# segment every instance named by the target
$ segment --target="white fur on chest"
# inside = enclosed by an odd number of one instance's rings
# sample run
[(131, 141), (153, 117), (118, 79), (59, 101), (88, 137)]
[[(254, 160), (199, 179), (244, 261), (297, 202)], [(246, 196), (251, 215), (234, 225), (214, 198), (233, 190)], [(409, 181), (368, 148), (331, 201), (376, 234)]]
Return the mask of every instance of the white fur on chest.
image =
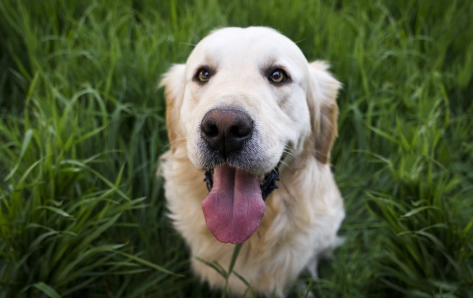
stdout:
[[(309, 159), (303, 167), (297, 170), (284, 169), (281, 174), (281, 181), (277, 183), (279, 187), (266, 201), (266, 211), (259, 228), (242, 247), (234, 269), (250, 283), (255, 291), (265, 294), (276, 292), (280, 297), (284, 295), (285, 288), (307, 266), (316, 266), (319, 257), (339, 245), (340, 241), (336, 234), (344, 215), (343, 202), (328, 166), (318, 164), (315, 159)], [(196, 170), (184, 155), (167, 153), (163, 156), (162, 173), (165, 179), (165, 191), (171, 218), (176, 229), (181, 233), (191, 250), (191, 255), (210, 262), (217, 261), (224, 268), (228, 268), (235, 245), (224, 244), (215, 239), (206, 226), (201, 204), (208, 193), (205, 185), (203, 173)], [(210, 286), (220, 288), (224, 286), (224, 279), (213, 269), (194, 258), (191, 259), (193, 269), (201, 279), (208, 282)], [(246, 286), (233, 275), (229, 285), (231, 293), (240, 294), (246, 290)], [(317, 268), (308, 268), (313, 274)]]

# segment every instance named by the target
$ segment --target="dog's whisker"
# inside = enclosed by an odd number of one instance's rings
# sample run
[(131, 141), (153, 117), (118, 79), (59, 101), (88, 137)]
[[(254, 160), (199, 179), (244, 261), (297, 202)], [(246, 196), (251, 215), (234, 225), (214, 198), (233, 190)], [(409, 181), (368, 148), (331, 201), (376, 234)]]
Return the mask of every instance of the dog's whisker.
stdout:
[(185, 140), (184, 143), (187, 144), (187, 138), (185, 137), (180, 137), (172, 141), (168, 144), (163, 147), (163, 149), (166, 149), (171, 146), (179, 142), (182, 142), (182, 140)]
[(187, 140), (188, 139), (184, 137), (180, 137), (182, 138), (179, 138), (169, 143), (169, 144), (173, 144), (183, 140)]
[(188, 147), (187, 146), (187, 142), (185, 142), (185, 143), (177, 147), (176, 148), (176, 149), (180, 149)]
[(299, 156), (292, 152), (291, 151), (283, 150), (283, 153), (285, 153), (295, 158), (299, 158)]
[[(281, 160), (280, 162), (282, 166), (283, 165), (286, 166), (289, 170), (294, 171), (294, 169), (288, 165), (288, 164)], [(277, 167), (279, 171), (279, 166), (277, 166)]]
[[(180, 145), (176, 147), (176, 149), (180, 149), (188, 147), (187, 146), (187, 142), (183, 142), (183, 144), (180, 144)], [(168, 149), (166, 148), (170, 147), (171, 144), (169, 144), (165, 146), (164, 145), (163, 149)], [(174, 141), (173, 143), (175, 143)]]
[(287, 145), (286, 144), (283, 150), (284, 153), (286, 153), (291, 156), (297, 160), (300, 160), (300, 156), (294, 152), (294, 150)]

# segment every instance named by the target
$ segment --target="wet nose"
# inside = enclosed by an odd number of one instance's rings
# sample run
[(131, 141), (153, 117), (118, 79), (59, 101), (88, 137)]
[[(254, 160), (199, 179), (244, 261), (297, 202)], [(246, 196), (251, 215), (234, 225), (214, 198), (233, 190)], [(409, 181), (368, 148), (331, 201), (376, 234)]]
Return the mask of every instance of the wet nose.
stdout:
[(201, 126), (202, 137), (211, 149), (216, 151), (225, 158), (231, 153), (242, 149), (244, 144), (251, 136), (254, 126), (251, 117), (245, 112), (241, 110), (233, 108), (219, 108), (208, 111), (202, 119)]

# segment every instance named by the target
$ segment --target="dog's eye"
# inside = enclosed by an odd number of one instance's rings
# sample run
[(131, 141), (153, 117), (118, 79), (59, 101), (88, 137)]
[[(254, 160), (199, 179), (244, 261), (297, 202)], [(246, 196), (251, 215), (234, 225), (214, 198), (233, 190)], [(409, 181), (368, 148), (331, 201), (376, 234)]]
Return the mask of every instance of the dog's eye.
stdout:
[(277, 83), (281, 83), (286, 81), (287, 80), (287, 76), (284, 70), (280, 69), (275, 69), (269, 76), (269, 78), (272, 82)]
[(208, 82), (211, 76), (211, 75), (208, 69), (203, 68), (199, 70), (196, 76), (196, 79), (199, 81), (203, 83)]

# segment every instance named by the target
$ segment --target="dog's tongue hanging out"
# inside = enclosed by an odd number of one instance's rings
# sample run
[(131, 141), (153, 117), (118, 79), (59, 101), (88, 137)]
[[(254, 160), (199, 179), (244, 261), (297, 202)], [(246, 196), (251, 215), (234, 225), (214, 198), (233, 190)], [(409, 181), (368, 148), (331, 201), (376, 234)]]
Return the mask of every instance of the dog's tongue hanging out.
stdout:
[(222, 165), (214, 169), (212, 190), (204, 200), (202, 204), (203, 211), (206, 223), (213, 235), (220, 241), (226, 243), (228, 242), (236, 244), (244, 242), (255, 232), (258, 227), (265, 210), (265, 206), (260, 187), (260, 182), (259, 178), (243, 170), (232, 168), (226, 165)]

